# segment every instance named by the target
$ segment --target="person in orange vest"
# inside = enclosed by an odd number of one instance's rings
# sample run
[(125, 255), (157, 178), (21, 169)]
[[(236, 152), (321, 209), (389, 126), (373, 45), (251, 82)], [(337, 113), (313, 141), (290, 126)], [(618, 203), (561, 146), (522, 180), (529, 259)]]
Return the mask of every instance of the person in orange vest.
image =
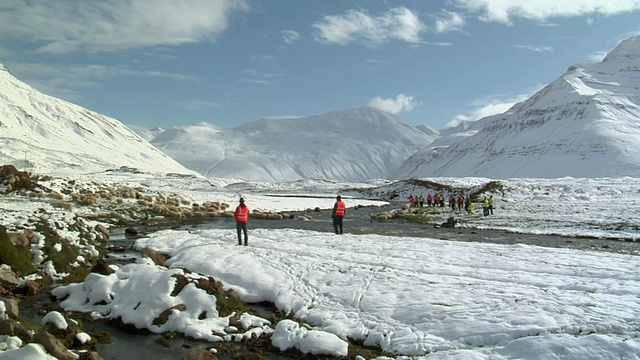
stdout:
[(343, 220), (346, 213), (346, 205), (342, 200), (340, 195), (338, 195), (335, 202), (332, 213), (333, 224), (334, 230), (336, 234), (343, 234)]
[(238, 245), (242, 245), (242, 241), (241, 234), (244, 233), (244, 245), (247, 246), (248, 244), (248, 235), (247, 228), (249, 209), (245, 204), (245, 200), (242, 196), (239, 201), (239, 205), (237, 206), (234, 214), (234, 218), (236, 222), (237, 233), (238, 241)]

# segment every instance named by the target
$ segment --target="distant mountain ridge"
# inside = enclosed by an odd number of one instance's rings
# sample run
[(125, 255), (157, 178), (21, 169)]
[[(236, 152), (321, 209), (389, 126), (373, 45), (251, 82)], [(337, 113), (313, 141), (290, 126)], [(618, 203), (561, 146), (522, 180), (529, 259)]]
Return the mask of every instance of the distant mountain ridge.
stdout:
[(158, 173), (175, 173), (251, 181), (286, 182), (312, 178), (357, 182), (373, 179), (404, 179), (414, 177), (556, 178), (561, 177), (640, 177), (640, 77), (640, 36), (623, 41), (600, 62), (573, 65), (561, 76), (527, 100), (515, 105), (506, 112), (443, 130), (436, 130), (428, 126), (412, 126), (395, 115), (370, 107), (335, 111), (307, 117), (280, 119), (261, 119), (228, 130), (205, 122), (163, 130), (136, 129), (142, 137), (116, 120), (41, 93), (13, 77), (5, 67), (0, 65), (0, 162), (43, 173), (88, 173), (123, 167)]
[(225, 177), (256, 181), (280, 182), (309, 178), (323, 178), (354, 182), (377, 178), (386, 178), (409, 156), (433, 141), (437, 136), (420, 130), (392, 114), (370, 107), (357, 109), (343, 110), (308, 117), (280, 119), (262, 119), (227, 130), (205, 123), (177, 127), (166, 131), (151, 141), (154, 145), (187, 167), (197, 171), (207, 177)]
[(411, 156), (390, 178), (397, 179), (412, 177), (465, 177), (472, 176), (494, 178), (539, 177), (543, 178), (572, 177), (601, 177), (640, 176), (640, 58), (640, 37), (634, 37), (622, 42), (600, 62), (571, 66), (565, 74), (539, 91), (526, 101), (516, 104), (505, 113), (485, 118), (470, 127), (465, 137), (460, 132), (438, 139), (428, 148)]
[(123, 167), (150, 172), (196, 175), (196, 173), (184, 167), (156, 148), (118, 121), (62, 100), (41, 93), (12, 76), (7, 68), (0, 64), (0, 164), (10, 164), (20, 168), (47, 174), (56, 173), (71, 174), (96, 172)]

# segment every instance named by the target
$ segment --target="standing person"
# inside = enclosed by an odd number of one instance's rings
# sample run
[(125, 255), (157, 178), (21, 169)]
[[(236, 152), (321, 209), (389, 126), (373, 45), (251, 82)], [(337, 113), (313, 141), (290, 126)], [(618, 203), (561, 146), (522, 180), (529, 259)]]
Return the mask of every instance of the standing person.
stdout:
[(491, 215), (493, 215), (493, 211), (495, 206), (495, 201), (493, 197), (493, 195), (491, 195), (489, 199), (489, 208), (488, 206)]
[(343, 220), (346, 213), (346, 205), (342, 200), (340, 195), (338, 195), (335, 202), (332, 213), (333, 224), (334, 230), (336, 234), (343, 234)]
[(483, 205), (482, 203), (483, 210), (483, 214), (484, 216), (488, 216), (489, 214), (489, 199), (485, 196), (483, 200)]
[(414, 199), (413, 195), (410, 195), (408, 199), (409, 199), (410, 207), (411, 208), (415, 207), (414, 206)]
[(430, 207), (432, 206), (432, 201), (433, 199), (431, 193), (429, 193), (427, 197), (427, 206)]
[(239, 201), (239, 205), (237, 206), (234, 214), (234, 218), (236, 222), (237, 233), (238, 241), (238, 245), (242, 245), (242, 241), (241, 234), (244, 233), (244, 245), (247, 246), (248, 244), (248, 234), (247, 227), (249, 208), (245, 205), (245, 201), (242, 196)]
[(425, 198), (423, 194), (421, 194), (419, 198), (419, 203), (421, 208), (422, 207), (424, 206)]

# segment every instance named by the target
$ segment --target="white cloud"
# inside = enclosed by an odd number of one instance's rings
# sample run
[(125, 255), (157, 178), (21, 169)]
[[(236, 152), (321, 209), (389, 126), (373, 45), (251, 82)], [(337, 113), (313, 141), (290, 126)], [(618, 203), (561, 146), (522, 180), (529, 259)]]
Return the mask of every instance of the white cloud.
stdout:
[(144, 1), (135, 0), (117, 1), (86, 0), (82, 1), (41, 1), (15, 0), (9, 5), (3, 5), (3, 9), (0, 13), (0, 32), (43, 44), (38, 50), (47, 53), (66, 53), (80, 50), (93, 51), (114, 51), (132, 48), (175, 45), (213, 39), (228, 27), (228, 16), (235, 11), (248, 11), (248, 6), (244, 0), (200, 0), (180, 1), (166, 0)]
[(369, 102), (368, 106), (374, 107), (393, 114), (397, 114), (403, 111), (410, 111), (419, 104), (413, 101), (414, 97), (403, 94), (399, 94), (395, 99), (384, 99), (380, 97), (376, 97)]
[(515, 47), (519, 48), (536, 52), (553, 52), (554, 49), (552, 47), (546, 46), (526, 45), (515, 45)]
[(498, 0), (455, 0), (455, 5), (460, 8), (472, 13), (480, 13), (479, 18), (484, 21), (511, 24), (514, 18), (518, 18), (532, 20), (544, 21), (550, 18), (586, 16), (596, 14), (607, 16), (628, 12), (640, 10), (640, 0), (583, 0), (579, 1), (545, 0), (512, 1)]
[(291, 30), (286, 30), (282, 31), (284, 41), (288, 44), (292, 44), (297, 41), (300, 37), (299, 33), (295, 31)]
[(476, 121), (488, 116), (504, 113), (514, 105), (517, 103), (524, 101), (531, 97), (535, 91), (531, 92), (532, 93), (519, 95), (515, 97), (506, 99), (499, 97), (491, 99), (485, 99), (477, 101), (476, 102), (473, 109), (468, 113), (456, 115), (446, 126), (446, 128), (454, 127), (465, 121)]
[(466, 22), (463, 16), (455, 12), (443, 11), (444, 15), (435, 21), (435, 33), (445, 33), (455, 31), (461, 31), (466, 24)]
[(183, 108), (189, 110), (198, 110), (212, 108), (219, 108), (220, 104), (213, 102), (197, 100), (188, 100), (186, 101), (180, 102), (178, 105)]
[(334, 15), (326, 16), (320, 21), (312, 25), (318, 31), (317, 40), (324, 43), (331, 44), (345, 45), (352, 42), (360, 42), (370, 46), (374, 46), (396, 40), (412, 43), (421, 43), (420, 33), (426, 29), (417, 14), (404, 7), (399, 7), (390, 10), (379, 17), (373, 17), (363, 11), (351, 10), (341, 15)]

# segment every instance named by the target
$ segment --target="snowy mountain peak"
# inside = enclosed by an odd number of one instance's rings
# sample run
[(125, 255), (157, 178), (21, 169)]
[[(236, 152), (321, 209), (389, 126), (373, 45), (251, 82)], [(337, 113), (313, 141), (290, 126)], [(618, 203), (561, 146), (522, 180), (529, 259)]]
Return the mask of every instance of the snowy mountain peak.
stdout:
[(638, 69), (640, 58), (640, 36), (636, 36), (625, 40), (620, 43), (616, 48), (609, 52), (606, 56), (602, 61), (603, 63), (616, 61), (627, 62), (634, 62), (637, 70)]
[(124, 167), (150, 172), (165, 173), (169, 172), (194, 175), (194, 172), (185, 168), (140, 137), (118, 121), (73, 104), (41, 93), (12, 76), (6, 67), (2, 66), (4, 71), (0, 71), (0, 107), (3, 113), (0, 123), (0, 164), (8, 164), (42, 173), (82, 173), (95, 172)]
[(539, 91), (526, 101), (515, 105), (506, 113), (478, 120), (480, 127), (464, 136), (450, 137), (436, 140), (428, 150), (418, 153), (408, 159), (392, 177), (396, 178), (441, 176), (454, 177), (474, 176), (493, 178), (533, 177), (552, 178), (568, 176), (577, 177), (601, 177), (640, 176), (640, 123), (640, 36), (624, 41), (607, 55), (602, 62), (573, 65), (565, 74)]
[(426, 133), (391, 114), (371, 107), (357, 109), (340, 110), (307, 117), (278, 119), (262, 119), (227, 130), (216, 128), (205, 128), (200, 124), (168, 130), (151, 142), (187, 167), (196, 170), (207, 177), (218, 177), (237, 178), (254, 181), (291, 181), (306, 178), (322, 178), (349, 181), (362, 181), (374, 178), (385, 178), (401, 164), (406, 158), (432, 141), (436, 135)]

